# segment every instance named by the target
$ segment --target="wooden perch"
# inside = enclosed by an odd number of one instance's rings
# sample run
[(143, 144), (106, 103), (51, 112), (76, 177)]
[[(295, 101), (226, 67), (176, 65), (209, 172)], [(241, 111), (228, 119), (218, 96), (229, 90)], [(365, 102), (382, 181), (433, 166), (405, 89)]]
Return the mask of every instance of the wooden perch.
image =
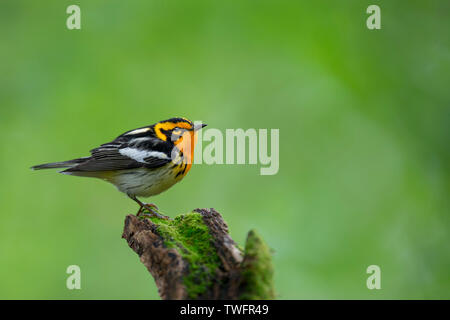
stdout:
[(147, 268), (155, 280), (161, 299), (274, 299), (274, 294), (272, 278), (273, 272), (270, 250), (261, 238), (255, 231), (249, 231), (247, 238), (245, 252), (241, 250), (228, 234), (228, 228), (221, 215), (213, 209), (197, 209), (190, 213), (178, 216), (173, 220), (164, 220), (156, 218), (145, 218), (128, 215), (125, 220), (125, 224), (122, 238), (126, 239), (129, 245), (139, 256), (141, 261)]

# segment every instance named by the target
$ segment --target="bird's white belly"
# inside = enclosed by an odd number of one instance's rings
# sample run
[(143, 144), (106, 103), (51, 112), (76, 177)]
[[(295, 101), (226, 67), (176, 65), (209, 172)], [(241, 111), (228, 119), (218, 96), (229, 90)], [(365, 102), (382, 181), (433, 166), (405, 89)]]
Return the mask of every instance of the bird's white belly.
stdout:
[(159, 194), (174, 185), (180, 179), (176, 179), (174, 171), (167, 166), (166, 168), (159, 168), (155, 170), (142, 168), (125, 170), (118, 171), (114, 177), (110, 180), (120, 191), (131, 195), (143, 197), (148, 197)]

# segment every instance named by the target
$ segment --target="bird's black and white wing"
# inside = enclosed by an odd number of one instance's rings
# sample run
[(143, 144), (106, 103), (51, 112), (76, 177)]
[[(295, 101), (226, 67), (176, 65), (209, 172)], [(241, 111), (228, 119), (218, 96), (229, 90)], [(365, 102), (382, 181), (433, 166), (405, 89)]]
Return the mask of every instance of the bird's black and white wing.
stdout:
[[(109, 143), (104, 144), (97, 148), (91, 150), (91, 157), (84, 162), (78, 165), (63, 171), (63, 173), (82, 172), (89, 172), (131, 169), (145, 167), (150, 169), (160, 167), (167, 164), (171, 161), (170, 154), (170, 150), (167, 150), (167, 146), (156, 139), (148, 136), (137, 136), (125, 133)], [(143, 133), (145, 131), (138, 131)]]

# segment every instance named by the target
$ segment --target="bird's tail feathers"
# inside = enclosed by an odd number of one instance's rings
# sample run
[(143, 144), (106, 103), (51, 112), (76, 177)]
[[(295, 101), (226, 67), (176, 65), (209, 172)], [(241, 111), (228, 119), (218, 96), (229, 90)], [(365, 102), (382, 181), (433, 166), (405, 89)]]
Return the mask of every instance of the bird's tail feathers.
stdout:
[(31, 167), (32, 170), (50, 169), (55, 168), (70, 168), (75, 166), (89, 159), (91, 157), (85, 157), (83, 158), (79, 158), (71, 160), (61, 162), (57, 162), (42, 164)]

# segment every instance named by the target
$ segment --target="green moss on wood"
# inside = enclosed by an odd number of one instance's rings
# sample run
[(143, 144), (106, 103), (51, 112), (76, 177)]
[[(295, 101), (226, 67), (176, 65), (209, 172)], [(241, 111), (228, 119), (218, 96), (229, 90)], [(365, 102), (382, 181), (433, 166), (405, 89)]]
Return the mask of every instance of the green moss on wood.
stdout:
[(174, 220), (167, 220), (156, 218), (148, 218), (158, 226), (157, 231), (163, 237), (165, 245), (170, 248), (175, 248), (185, 260), (186, 259), (189, 263), (190, 270), (183, 280), (190, 298), (194, 299), (204, 293), (211, 284), (211, 282), (214, 278), (215, 273), (220, 264), (220, 260), (213, 245), (211, 236), (207, 227), (203, 222), (202, 214), (195, 212), (189, 213), (177, 216)]
[(272, 263), (271, 250), (257, 233), (252, 229), (248, 234), (245, 249), (245, 259), (242, 266), (243, 288), (243, 292), (240, 297), (240, 299), (274, 299), (275, 297), (273, 285), (273, 267)]
[[(147, 216), (157, 227), (157, 231), (164, 241), (166, 247), (176, 249), (183, 258), (187, 261), (189, 269), (183, 279), (188, 298), (192, 299), (204, 297), (217, 279), (217, 271), (221, 266), (221, 261), (216, 251), (210, 231), (203, 221), (203, 217), (198, 211), (176, 216), (174, 220), (166, 220)], [(271, 250), (256, 232), (252, 230), (248, 234), (245, 249), (244, 259), (240, 267), (239, 299), (275, 299), (273, 281), (273, 270)]]

